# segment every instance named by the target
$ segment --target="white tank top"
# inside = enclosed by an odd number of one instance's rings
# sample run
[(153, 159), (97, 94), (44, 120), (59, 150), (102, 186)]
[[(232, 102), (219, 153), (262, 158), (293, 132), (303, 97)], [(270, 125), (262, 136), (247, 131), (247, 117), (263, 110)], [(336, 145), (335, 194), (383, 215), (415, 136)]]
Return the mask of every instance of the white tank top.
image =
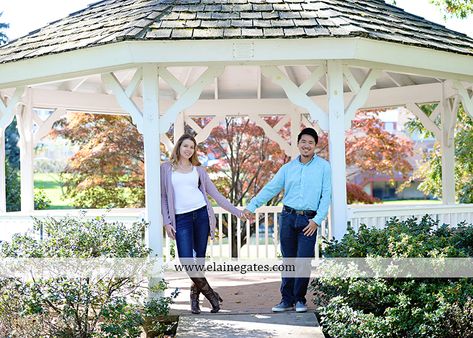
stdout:
[(172, 182), (174, 193), (175, 210), (176, 214), (181, 214), (196, 210), (206, 205), (204, 197), (198, 187), (199, 177), (196, 167), (193, 167), (192, 171), (188, 173), (183, 173), (172, 171)]

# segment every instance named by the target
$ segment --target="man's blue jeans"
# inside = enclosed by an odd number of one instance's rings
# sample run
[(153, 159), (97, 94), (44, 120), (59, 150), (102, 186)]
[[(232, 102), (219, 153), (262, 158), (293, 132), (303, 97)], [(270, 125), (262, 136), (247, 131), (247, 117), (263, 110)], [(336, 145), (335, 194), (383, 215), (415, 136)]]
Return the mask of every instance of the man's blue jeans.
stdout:
[[(280, 219), (280, 242), (282, 254), (284, 258), (303, 257), (313, 258), (315, 254), (315, 247), (317, 231), (311, 236), (304, 236), (303, 229), (309, 224), (309, 216), (290, 213), (283, 210)], [(290, 306), (300, 301), (305, 304), (306, 302), (306, 295), (309, 282), (309, 276), (306, 278), (289, 278), (283, 277), (280, 290), (282, 295), (282, 301)]]
[(210, 231), (208, 210), (206, 206), (187, 213), (176, 215), (176, 242), (179, 258), (190, 258), (194, 257), (201, 258), (205, 257), (209, 233)]

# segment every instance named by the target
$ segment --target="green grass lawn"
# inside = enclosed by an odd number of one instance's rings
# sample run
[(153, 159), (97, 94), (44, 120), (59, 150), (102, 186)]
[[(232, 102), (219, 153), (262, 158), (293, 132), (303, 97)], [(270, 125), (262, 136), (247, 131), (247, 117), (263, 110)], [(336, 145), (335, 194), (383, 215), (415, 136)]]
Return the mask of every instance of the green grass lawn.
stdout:
[(60, 177), (59, 174), (53, 173), (34, 173), (34, 189), (42, 189), (47, 197), (51, 200), (51, 204), (50, 209), (68, 209), (73, 208), (70, 200), (63, 199), (63, 193), (61, 189)]

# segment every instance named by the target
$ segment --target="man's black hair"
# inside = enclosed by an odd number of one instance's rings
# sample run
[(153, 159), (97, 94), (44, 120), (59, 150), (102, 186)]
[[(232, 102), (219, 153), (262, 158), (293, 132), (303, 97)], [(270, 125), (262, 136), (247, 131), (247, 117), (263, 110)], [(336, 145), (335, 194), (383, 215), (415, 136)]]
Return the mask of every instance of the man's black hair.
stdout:
[(313, 137), (315, 141), (315, 144), (319, 143), (318, 142), (318, 135), (316, 131), (312, 128), (305, 128), (299, 133), (298, 138), (297, 142), (298, 141), (299, 142), (303, 134), (308, 135)]

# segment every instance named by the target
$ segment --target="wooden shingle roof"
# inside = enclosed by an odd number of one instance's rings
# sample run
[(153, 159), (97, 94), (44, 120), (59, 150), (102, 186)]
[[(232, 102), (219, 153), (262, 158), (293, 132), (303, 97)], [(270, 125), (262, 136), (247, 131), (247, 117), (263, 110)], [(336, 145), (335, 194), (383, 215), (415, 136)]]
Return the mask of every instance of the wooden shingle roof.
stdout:
[(286, 39), (332, 37), (361, 37), (428, 48), (469, 55), (473, 55), (473, 39), (464, 34), (456, 32), (406, 12), (381, 0), (173, 0), (103, 0), (70, 15), (9, 43), (0, 48), (0, 63), (4, 63), (51, 54), (123, 41), (138, 40), (253, 39), (280, 38)]

